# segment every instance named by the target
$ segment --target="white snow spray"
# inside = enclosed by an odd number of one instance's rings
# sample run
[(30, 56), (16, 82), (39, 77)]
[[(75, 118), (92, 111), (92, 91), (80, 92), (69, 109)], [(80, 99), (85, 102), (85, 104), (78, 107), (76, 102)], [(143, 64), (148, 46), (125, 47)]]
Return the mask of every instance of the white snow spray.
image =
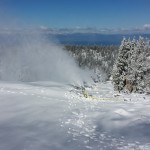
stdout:
[(39, 34), (35, 33), (34, 34), (30, 33), (12, 33), (2, 34), (0, 36), (0, 80), (11, 81), (21, 81), (25, 82), (44, 81), (49, 81), (64, 82), (74, 84), (78, 84), (82, 85), (83, 81), (88, 81), (90, 80), (90, 76), (84, 71), (79, 68), (71, 56), (65, 51), (62, 49), (64, 48), (59, 45), (57, 45), (52, 43), (43, 36)]

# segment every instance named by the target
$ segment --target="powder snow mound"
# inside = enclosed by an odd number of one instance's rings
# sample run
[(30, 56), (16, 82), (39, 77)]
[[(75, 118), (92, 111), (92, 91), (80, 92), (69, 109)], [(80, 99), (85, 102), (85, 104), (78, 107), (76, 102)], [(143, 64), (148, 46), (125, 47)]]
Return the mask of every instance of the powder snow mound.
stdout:
[(126, 117), (131, 116), (131, 115), (132, 114), (123, 109), (118, 109), (114, 111), (116, 113), (123, 116), (128, 116)]

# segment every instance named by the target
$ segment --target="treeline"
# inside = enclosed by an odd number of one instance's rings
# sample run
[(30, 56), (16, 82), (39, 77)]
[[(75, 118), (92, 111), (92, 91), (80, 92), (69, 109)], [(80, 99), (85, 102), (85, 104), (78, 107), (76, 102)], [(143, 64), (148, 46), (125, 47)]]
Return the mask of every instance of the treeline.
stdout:
[(75, 59), (77, 63), (80, 67), (84, 69), (87, 68), (91, 70), (93, 70), (97, 77), (97, 79), (93, 79), (98, 82), (101, 81), (101, 76), (105, 74), (106, 78), (104, 79), (108, 80), (112, 75), (112, 79), (114, 86), (115, 91), (124, 92), (150, 93), (150, 40), (140, 37), (137, 41), (134, 37), (131, 41), (130, 38), (128, 40), (124, 38), (120, 46), (121, 47), (115, 46), (88, 46), (66, 45), (65, 48)]
[(113, 67), (114, 62), (118, 54), (118, 46), (96, 46), (86, 46), (70, 45), (66, 45), (65, 48), (65, 50), (69, 51), (70, 55), (72, 55), (75, 59), (77, 63), (80, 67), (84, 69), (87, 68), (94, 71), (97, 75), (98, 76), (99, 76), (103, 73), (101, 72), (105, 73), (107, 80), (110, 77)]

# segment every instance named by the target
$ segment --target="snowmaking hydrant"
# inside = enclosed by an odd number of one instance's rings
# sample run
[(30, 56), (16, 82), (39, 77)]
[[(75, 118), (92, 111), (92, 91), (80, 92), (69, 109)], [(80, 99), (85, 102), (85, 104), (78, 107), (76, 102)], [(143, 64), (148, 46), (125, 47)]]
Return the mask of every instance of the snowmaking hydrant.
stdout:
[(82, 93), (85, 98), (88, 98), (89, 97), (89, 93), (86, 91), (84, 87), (82, 87)]

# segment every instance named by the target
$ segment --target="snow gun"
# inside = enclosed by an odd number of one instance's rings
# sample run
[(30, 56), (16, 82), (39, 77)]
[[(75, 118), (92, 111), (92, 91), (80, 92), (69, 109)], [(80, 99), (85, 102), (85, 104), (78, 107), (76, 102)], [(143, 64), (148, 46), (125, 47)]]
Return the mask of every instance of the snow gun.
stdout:
[(93, 96), (90, 94), (88, 92), (83, 86), (82, 89), (82, 93), (85, 98), (89, 98), (93, 100), (119, 100), (116, 98), (111, 97), (109, 98), (110, 97), (106, 98), (98, 98), (94, 96)]

